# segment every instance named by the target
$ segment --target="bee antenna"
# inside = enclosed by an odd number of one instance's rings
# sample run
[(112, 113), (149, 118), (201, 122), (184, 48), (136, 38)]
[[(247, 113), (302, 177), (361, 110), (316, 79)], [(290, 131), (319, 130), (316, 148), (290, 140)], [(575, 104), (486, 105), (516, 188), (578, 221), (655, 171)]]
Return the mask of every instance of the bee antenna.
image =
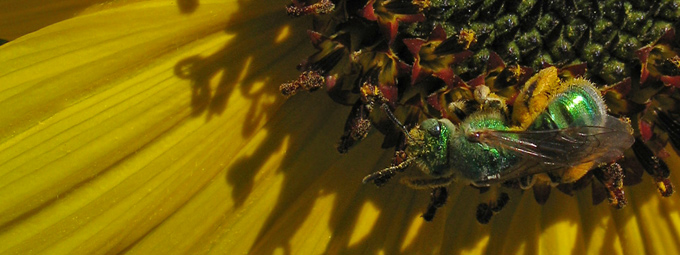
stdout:
[(396, 118), (386, 103), (381, 104), (381, 108), (387, 115), (390, 119), (406, 136), (410, 142), (416, 141), (410, 136), (410, 135), (408, 131), (404, 125)]
[[(365, 184), (367, 183), (376, 181), (378, 179), (386, 178), (388, 179), (395, 175), (397, 172), (401, 172), (405, 170), (412, 162), (415, 158), (407, 158), (407, 159), (400, 163), (400, 164), (392, 166), (370, 174), (363, 178), (362, 183)], [(379, 186), (382, 184), (375, 183)]]

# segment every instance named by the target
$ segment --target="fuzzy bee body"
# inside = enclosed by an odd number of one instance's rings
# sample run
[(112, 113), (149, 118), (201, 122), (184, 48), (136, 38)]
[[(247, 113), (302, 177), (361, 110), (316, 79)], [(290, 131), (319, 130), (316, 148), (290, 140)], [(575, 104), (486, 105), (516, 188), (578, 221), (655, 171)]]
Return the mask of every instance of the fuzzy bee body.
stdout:
[(407, 160), (400, 166), (392, 167), (367, 176), (363, 182), (373, 181), (378, 176), (386, 176), (384, 171), (407, 167), (412, 161), (429, 177), (417, 179), (404, 179), (406, 184), (414, 188), (444, 188), (452, 182), (466, 183), (481, 187), (518, 180), (527, 188), (532, 185), (531, 179), (535, 175), (545, 176), (555, 184), (575, 182), (591, 170), (599, 166), (614, 162), (623, 156), (623, 151), (631, 147), (634, 141), (632, 129), (629, 123), (607, 114), (606, 106), (596, 87), (585, 79), (575, 79), (562, 83), (557, 77), (555, 67), (543, 70), (529, 80), (517, 96), (511, 118), (507, 118), (500, 110), (491, 107), (483, 108), (467, 117), (461, 124), (455, 125), (447, 119), (428, 119), (409, 131), (406, 150)]
[(480, 112), (472, 115), (457, 127), (445, 119), (429, 119), (424, 121), (418, 130), (410, 131), (411, 135), (417, 140), (422, 137), (424, 144), (412, 143), (407, 149), (407, 154), (421, 155), (414, 160), (426, 174), (437, 177), (444, 176), (452, 176), (454, 180), (469, 182), (478, 187), (544, 172), (558, 178), (559, 182), (573, 182), (577, 180), (593, 167), (616, 160), (633, 142), (630, 125), (606, 114), (606, 109), (595, 88), (586, 83), (572, 85), (564, 92), (556, 96), (529, 126), (526, 130), (510, 127), (498, 112)]

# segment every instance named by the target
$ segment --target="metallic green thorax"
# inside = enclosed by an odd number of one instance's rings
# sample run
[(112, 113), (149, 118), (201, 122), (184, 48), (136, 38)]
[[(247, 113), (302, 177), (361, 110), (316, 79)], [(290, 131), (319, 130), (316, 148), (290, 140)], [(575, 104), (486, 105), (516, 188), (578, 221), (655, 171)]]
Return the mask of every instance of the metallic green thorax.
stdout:
[(603, 126), (606, 114), (606, 108), (603, 101), (600, 97), (599, 92), (585, 81), (582, 84), (572, 85), (565, 91), (553, 99), (545, 110), (534, 121), (528, 130), (542, 130), (559, 129), (578, 126)]
[(508, 130), (507, 126), (499, 114), (487, 113), (481, 113), (476, 115), (471, 116), (464, 122), (453, 136), (451, 142), (452, 149), (449, 151), (449, 155), (452, 167), (460, 173), (459, 179), (464, 179), (476, 182), (484, 181), (498, 177), (503, 171), (508, 169), (518, 161), (517, 155), (513, 152), (505, 149), (492, 147), (482, 143), (472, 141), (468, 138), (468, 134), (484, 130)]

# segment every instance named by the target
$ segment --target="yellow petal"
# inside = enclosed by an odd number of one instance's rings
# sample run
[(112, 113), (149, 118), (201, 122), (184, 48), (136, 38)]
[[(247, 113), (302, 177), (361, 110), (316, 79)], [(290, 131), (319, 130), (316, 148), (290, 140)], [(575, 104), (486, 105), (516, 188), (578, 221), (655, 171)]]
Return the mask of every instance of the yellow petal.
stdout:
[(193, 13), (187, 14), (178, 9), (174, 1), (146, 1), (114, 6), (58, 23), (4, 45), (0, 51), (0, 85), (0, 120), (3, 124), (0, 130), (0, 241), (0, 252), (27, 252), (70, 253), (119, 252), (135, 242), (172, 214), (215, 177), (241, 148), (274, 114), (282, 102), (276, 85), (285, 79), (301, 57), (298, 47), (304, 38), (304, 31), (297, 31), (287, 40), (276, 42), (279, 32), (296, 25), (279, 10), (285, 1), (272, 4), (258, 1), (241, 3), (225, 1), (202, 1)]
[(56, 1), (28, 0), (5, 0), (0, 3), (0, 39), (12, 40), (41, 28), (59, 21), (71, 18), (87, 8), (95, 4), (107, 2), (109, 0), (64, 0)]
[[(605, 203), (592, 207), (587, 189), (570, 198), (555, 190), (545, 206), (537, 205), (531, 192), (511, 191), (511, 202), (486, 225), (477, 224), (473, 214), (482, 197), (477, 189), (460, 185), (452, 185), (448, 202), (431, 222), (423, 222), (420, 217), (429, 202), (428, 192), (411, 190), (394, 181), (379, 189), (359, 182), (364, 175), (388, 165), (393, 153), (379, 148), (383, 136), (375, 132), (345, 156), (333, 149), (350, 109), (333, 104), (323, 92), (303, 93), (284, 102), (276, 89), (281, 81), (292, 78), (295, 66), (309, 50), (298, 46), (306, 44), (306, 18), (291, 20), (281, 9), (289, 0), (261, 1), (213, 0), (182, 7), (183, 1), (123, 1), (89, 9), (80, 16), (47, 27), (12, 42), (0, 48), (0, 149), (0, 253), (90, 254), (95, 253), (168, 254), (204, 253), (223, 254), (575, 254), (587, 253), (640, 254), (677, 254), (678, 232), (678, 196), (660, 198), (650, 182), (627, 189), (631, 204), (623, 210), (613, 210)], [(668, 161), (677, 173), (678, 161)]]

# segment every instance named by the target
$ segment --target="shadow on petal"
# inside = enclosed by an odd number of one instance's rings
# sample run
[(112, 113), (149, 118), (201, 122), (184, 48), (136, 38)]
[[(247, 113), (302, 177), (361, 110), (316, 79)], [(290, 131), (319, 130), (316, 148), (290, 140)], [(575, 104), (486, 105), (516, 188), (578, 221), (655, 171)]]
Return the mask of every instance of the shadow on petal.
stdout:
[[(192, 100), (192, 110), (195, 117), (207, 112), (208, 121), (215, 115), (221, 115), (229, 105), (229, 98), (234, 91), (240, 91), (243, 97), (254, 101), (248, 110), (249, 119), (250, 123), (243, 124), (243, 136), (251, 136), (254, 130), (251, 125), (267, 119), (268, 111), (273, 111), (283, 102), (284, 98), (280, 96), (277, 87), (278, 83), (285, 81), (274, 74), (278, 72), (285, 73), (283, 69), (292, 69), (291, 63), (296, 63), (300, 61), (299, 46), (306, 43), (305, 31), (298, 29), (294, 35), (288, 35), (290, 27), (303, 27), (306, 20), (292, 19), (288, 22), (271, 26), (271, 21), (288, 20), (285, 13), (280, 10), (285, 1), (277, 3), (254, 1), (239, 1), (239, 10), (231, 17), (226, 26), (225, 33), (234, 36), (235, 40), (230, 40), (218, 51), (208, 56), (194, 56), (181, 60), (175, 67), (175, 74), (181, 78), (191, 80)], [(272, 102), (265, 102), (267, 96), (275, 96)], [(287, 34), (287, 40), (281, 40), (281, 34)], [(217, 85), (211, 85), (212, 79), (218, 79)], [(288, 73), (294, 74), (294, 70)]]
[(197, 0), (178, 0), (177, 3), (179, 8), (182, 13), (184, 13), (188, 14), (194, 12), (199, 5), (199, 1)]
[[(242, 127), (241, 131), (242, 137), (252, 137), (261, 125), (270, 119), (284, 101), (278, 90), (278, 84), (284, 82), (287, 76), (295, 75), (294, 66), (299, 62), (302, 50), (310, 51), (308, 45), (304, 29), (296, 29), (290, 34), (290, 27), (304, 27), (305, 19), (289, 19), (281, 9), (286, 1), (267, 2), (259, 1), (239, 1), (239, 11), (230, 18), (225, 30), (225, 34), (232, 35), (237, 39), (230, 40), (218, 51), (207, 56), (198, 55), (182, 59), (175, 67), (175, 73), (178, 77), (191, 81), (191, 99), (192, 113), (195, 117), (206, 116), (207, 122), (216, 116), (221, 116), (226, 108), (243, 106), (230, 106), (229, 98), (235, 93), (252, 103), (242, 110), (248, 112), (246, 122), (241, 125), (233, 125)], [(253, 163), (247, 163), (249, 170), (229, 171), (228, 181), (234, 188), (233, 196), (237, 206), (241, 205), (252, 189), (255, 169), (260, 169), (265, 159), (281, 146), (283, 136), (269, 136), (276, 140), (269, 141), (256, 154), (251, 156)], [(272, 25), (272, 20), (290, 22)], [(288, 134), (290, 131), (278, 130), (282, 134)], [(184, 1), (178, 0), (181, 9)]]
[[(477, 204), (485, 198), (475, 188), (453, 185), (449, 201), (432, 222), (425, 222), (420, 218), (429, 200), (428, 192), (411, 190), (394, 181), (381, 189), (361, 184), (361, 178), (370, 172), (388, 165), (392, 154), (389, 150), (378, 150), (382, 135), (374, 131), (367, 139), (346, 155), (338, 155), (334, 148), (349, 108), (335, 106), (321, 93), (299, 95), (284, 102), (277, 89), (279, 83), (296, 73), (293, 68), (301, 59), (290, 59), (295, 48), (306, 43), (304, 31), (309, 18), (295, 19), (289, 24), (272, 25), (271, 20), (283, 20), (285, 15), (282, 7), (289, 1), (239, 1), (240, 10), (227, 25), (225, 33), (237, 35), (240, 39), (230, 41), (216, 53), (206, 57), (195, 56), (184, 59), (177, 64), (175, 72), (178, 77), (191, 80), (193, 116), (205, 116), (208, 123), (230, 106), (229, 97), (236, 91), (254, 102), (247, 110), (249, 116), (240, 133), (244, 137), (260, 137), (254, 151), (239, 154), (227, 168), (224, 179), (230, 188), (234, 207), (224, 212), (227, 219), (232, 210), (251, 213), (257, 223), (251, 228), (239, 228), (239, 219), (223, 220), (208, 239), (214, 250), (218, 252), (234, 247), (242, 252), (254, 254), (380, 254), (427, 254), (436, 253), (449, 254), (516, 253), (539, 254), (626, 253), (639, 250), (652, 250), (647, 245), (657, 237), (653, 233), (667, 233), (668, 243), (678, 242), (678, 196), (663, 200), (648, 184), (627, 188), (633, 194), (630, 205), (622, 210), (614, 210), (605, 203), (595, 206), (591, 204), (589, 191), (583, 190), (570, 197), (555, 190), (544, 206), (536, 204), (532, 191), (511, 191), (511, 202), (486, 225), (478, 224), (474, 217)], [(286, 41), (277, 39), (287, 26), (294, 28)], [(638, 208), (647, 208), (651, 203), (659, 210), (640, 213)], [(277, 161), (278, 169), (267, 168), (272, 160)], [(265, 10), (253, 16), (249, 10)], [(215, 87), (210, 84), (213, 79), (219, 79)], [(249, 208), (266, 208), (258, 212)], [(627, 244), (629, 238), (638, 241)], [(252, 128), (262, 124), (262, 129)], [(646, 221), (637, 217), (649, 217)]]
[(107, 0), (68, 0), (46, 3), (40, 0), (10, 0), (0, 2), (0, 38), (12, 40), (51, 24), (70, 18), (93, 5), (107, 2)]

